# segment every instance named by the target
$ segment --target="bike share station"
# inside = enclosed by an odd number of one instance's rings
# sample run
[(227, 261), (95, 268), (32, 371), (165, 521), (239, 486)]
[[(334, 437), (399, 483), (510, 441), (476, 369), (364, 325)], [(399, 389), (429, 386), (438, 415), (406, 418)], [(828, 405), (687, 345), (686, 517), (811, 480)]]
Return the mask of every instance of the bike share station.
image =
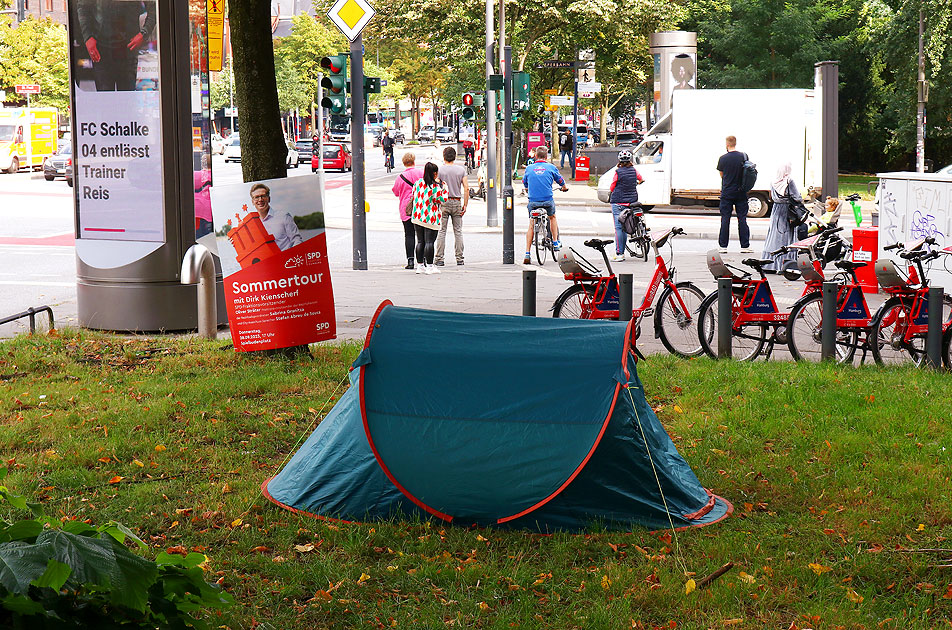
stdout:
[[(199, 235), (210, 230), (210, 222), (197, 219), (196, 208), (208, 208), (211, 163), (207, 18), (205, 4), (157, 0), (135, 3), (115, 1), (111, 11), (138, 11), (139, 32), (131, 35), (126, 55), (106, 43), (108, 37), (126, 39), (129, 35), (115, 32), (102, 36), (98, 48), (96, 40), (103, 28), (102, 4), (71, 2), (69, 17), (73, 152), (78, 318), (82, 327), (120, 331), (165, 331), (204, 328), (204, 334), (213, 335), (217, 325), (226, 324), (221, 272), (213, 256), (200, 246), (190, 250)], [(202, 300), (195, 286), (201, 272)]]

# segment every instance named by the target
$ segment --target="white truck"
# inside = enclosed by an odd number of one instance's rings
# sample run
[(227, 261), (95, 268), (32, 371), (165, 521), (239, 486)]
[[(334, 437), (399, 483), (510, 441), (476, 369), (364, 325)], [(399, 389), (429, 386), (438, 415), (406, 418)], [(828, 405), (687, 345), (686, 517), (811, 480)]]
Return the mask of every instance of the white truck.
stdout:
[[(769, 213), (770, 185), (779, 166), (787, 162), (792, 164), (792, 177), (803, 195), (812, 187), (819, 189), (821, 178), (820, 106), (813, 89), (700, 89), (674, 91), (672, 110), (652, 127), (634, 151), (635, 166), (645, 180), (638, 188), (640, 202), (646, 207), (671, 204), (688, 205), (718, 205), (721, 181), (716, 166), (720, 155), (725, 154), (725, 137), (731, 134), (737, 138), (737, 150), (746, 153), (758, 168), (758, 180), (748, 196), (750, 217), (763, 217)], [(608, 202), (607, 188), (611, 180), (611, 171), (600, 178), (598, 194), (600, 201)]]

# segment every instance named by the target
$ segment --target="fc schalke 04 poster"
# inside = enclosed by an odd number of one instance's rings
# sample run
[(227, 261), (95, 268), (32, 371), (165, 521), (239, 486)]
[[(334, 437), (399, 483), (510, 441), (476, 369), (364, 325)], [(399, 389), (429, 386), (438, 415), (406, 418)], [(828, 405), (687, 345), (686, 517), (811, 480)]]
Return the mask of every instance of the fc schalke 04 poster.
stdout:
[(223, 271), (226, 302), (234, 347), (238, 352), (297, 346), (336, 337), (336, 321), (324, 226), (324, 214), (318, 208), (320, 193), (316, 177), (295, 177), (261, 181), (211, 188), (215, 232), (198, 240), (219, 255)]

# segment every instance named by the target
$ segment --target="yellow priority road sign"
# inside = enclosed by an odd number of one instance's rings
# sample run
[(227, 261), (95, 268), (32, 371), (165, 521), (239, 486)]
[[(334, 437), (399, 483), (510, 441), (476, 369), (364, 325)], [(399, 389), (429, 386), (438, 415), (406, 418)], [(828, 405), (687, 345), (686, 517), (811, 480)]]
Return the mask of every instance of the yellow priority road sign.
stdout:
[(351, 42), (358, 37), (362, 30), (375, 14), (373, 7), (365, 0), (337, 0), (328, 12), (328, 17)]

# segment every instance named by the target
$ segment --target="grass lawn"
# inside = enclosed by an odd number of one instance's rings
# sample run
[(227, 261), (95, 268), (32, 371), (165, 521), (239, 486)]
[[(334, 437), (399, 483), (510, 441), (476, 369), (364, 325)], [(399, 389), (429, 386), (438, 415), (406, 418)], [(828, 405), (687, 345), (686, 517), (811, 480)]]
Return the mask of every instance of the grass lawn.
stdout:
[[(863, 628), (928, 629), (952, 626), (952, 571), (948, 570), (952, 531), (952, 389), (949, 375), (925, 371), (785, 363), (749, 364), (652, 356), (638, 367), (651, 404), (704, 485), (735, 503), (735, 516), (712, 526), (684, 532), (606, 532), (595, 527), (581, 535), (544, 536), (520, 532), (455, 528), (428, 522), (333, 524), (295, 515), (267, 503), (260, 495), (260, 482), (274, 474), (340, 396), (356, 344), (314, 346), (314, 359), (263, 358), (236, 354), (222, 342), (115, 337), (66, 330), (51, 336), (20, 337), (0, 344), (0, 440), (12, 490), (46, 504), (49, 514), (101, 524), (113, 518), (133, 527), (156, 551), (179, 547), (208, 554), (208, 576), (234, 595), (238, 603), (212, 624), (228, 628), (550, 628), (554, 629), (707, 628)], [(689, 579), (699, 580), (730, 561), (735, 567), (705, 588), (686, 593)]]
[(874, 200), (875, 186), (867, 190), (867, 184), (872, 181), (877, 181), (876, 175), (852, 174), (845, 174), (841, 173), (838, 178), (839, 194), (839, 198), (843, 198), (854, 193), (859, 193), (863, 200), (870, 201)]

